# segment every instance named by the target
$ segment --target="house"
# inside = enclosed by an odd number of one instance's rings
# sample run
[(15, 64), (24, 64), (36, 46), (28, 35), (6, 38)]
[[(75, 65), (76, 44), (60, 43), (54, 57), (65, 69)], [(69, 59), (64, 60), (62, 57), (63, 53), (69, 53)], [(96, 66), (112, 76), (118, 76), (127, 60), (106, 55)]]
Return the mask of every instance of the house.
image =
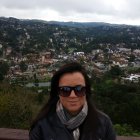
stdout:
[(74, 56), (84, 56), (84, 52), (74, 52)]
[(129, 54), (131, 54), (131, 49), (125, 48), (119, 48), (119, 52)]
[(132, 74), (127, 77), (122, 77), (122, 80), (125, 82), (123, 83), (127, 82), (125, 83), (129, 82), (133, 83), (132, 82), (134, 83), (138, 83), (140, 80), (140, 74)]

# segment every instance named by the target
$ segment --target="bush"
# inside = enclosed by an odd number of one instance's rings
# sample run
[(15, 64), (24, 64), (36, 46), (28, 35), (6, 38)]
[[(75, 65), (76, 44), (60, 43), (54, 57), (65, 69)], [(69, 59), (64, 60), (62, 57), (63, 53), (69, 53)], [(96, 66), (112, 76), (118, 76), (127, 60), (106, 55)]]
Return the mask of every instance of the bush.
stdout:
[(36, 93), (31, 90), (24, 88), (25, 87), (12, 86), (8, 84), (2, 83), (0, 83), (0, 127), (12, 128), (23, 129), (28, 129), (30, 126), (30, 124), (33, 119), (37, 114), (42, 106), (45, 104), (48, 99), (48, 97), (46, 94)]
[(32, 117), (32, 113), (31, 106), (28, 101), (24, 98), (15, 94), (3, 94), (5, 95), (0, 95), (0, 126), (2, 127), (19, 128), (28, 128)]
[(139, 132), (135, 130), (132, 129), (134, 128), (130, 127), (132, 126), (127, 124), (119, 125), (121, 124), (118, 124), (114, 125), (114, 127), (117, 133), (117, 135), (118, 135), (122, 136), (120, 135), (125, 136), (138, 136), (139, 137), (140, 136), (140, 132)]

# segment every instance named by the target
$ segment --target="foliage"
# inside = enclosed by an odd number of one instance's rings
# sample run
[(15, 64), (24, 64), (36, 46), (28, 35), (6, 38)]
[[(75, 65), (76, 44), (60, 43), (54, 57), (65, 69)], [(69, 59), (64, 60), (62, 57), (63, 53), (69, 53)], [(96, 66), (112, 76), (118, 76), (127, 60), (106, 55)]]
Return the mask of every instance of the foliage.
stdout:
[(20, 66), (20, 70), (23, 72), (27, 70), (27, 64), (23, 61), (21, 61), (19, 65)]
[(7, 84), (3, 83), (1, 83), (0, 86), (0, 125), (1, 127), (16, 128), (28, 129), (32, 119), (33, 119), (39, 110), (41, 105), (42, 106), (45, 102), (46, 98), (45, 99), (44, 95), (36, 94), (29, 90), (16, 86), (11, 86)]
[[(77, 51), (83, 51), (87, 53), (94, 49), (99, 49), (103, 46), (99, 45), (104, 43), (103, 47), (107, 46), (105, 44), (110, 44), (113, 46), (117, 44), (122, 44), (123, 42), (123, 47), (135, 49), (138, 49), (140, 46), (140, 40), (135, 38), (137, 38), (140, 36), (140, 28), (138, 27), (118, 25), (112, 25), (104, 24), (100, 25), (100, 23), (91, 23), (90, 22), (91, 26), (87, 26), (87, 23), (82, 23), (79, 25), (71, 23), (71, 25), (68, 25), (68, 23), (63, 24), (55, 23), (53, 24), (41, 21), (29, 20), (30, 21), (25, 20), (21, 20), (13, 18), (0, 18), (0, 41), (2, 45), (4, 48), (8, 47), (12, 47), (12, 52), (13, 54), (20, 53), (20, 52), (24, 55), (30, 53), (32, 53), (45, 50), (54, 49), (57, 53), (61, 50), (64, 52), (69, 52), (69, 48), (74, 49), (76, 48)], [(129, 61), (133, 61), (135, 58), (132, 56)], [(2, 54), (1, 50), (0, 54)], [(66, 24), (67, 26), (64, 25)]]
[(108, 78), (117, 78), (122, 75), (124, 74), (123, 70), (121, 70), (121, 68), (117, 65), (113, 66), (112, 66), (110, 70), (107, 72), (105, 76)]
[(0, 71), (0, 81), (3, 81), (4, 79), (4, 77), (2, 73)]
[(30, 118), (31, 120), (32, 112), (31, 114), (31, 109), (27, 103), (26, 100), (19, 100), (21, 99), (17, 96), (15, 95), (11, 95), (7, 94), (2, 96), (0, 96), (0, 115), (1, 113), (0, 118), (2, 128), (3, 127), (8, 127), (19, 128), (19, 127), (23, 128), (27, 128), (29, 122), (26, 122), (29, 121)]
[[(9, 66), (7, 62), (0, 62), (0, 74), (4, 76), (6, 75), (9, 69)], [(0, 80), (3, 80), (3, 78), (0, 78)], [(1, 75), (1, 77), (2, 77), (2, 76)]]
[(136, 130), (140, 131), (140, 101), (140, 87), (136, 84), (123, 85), (120, 83), (116, 83), (112, 80), (105, 80), (105, 81), (98, 83), (100, 84), (96, 83), (94, 86), (94, 99), (98, 107), (110, 116), (114, 124), (126, 124), (130, 125)]
[(115, 124), (114, 127), (117, 134), (117, 135), (126, 136), (134, 136), (138, 137), (136, 136), (140, 137), (140, 132), (137, 131), (133, 129), (131, 125), (125, 124), (121, 125), (119, 124)]
[(135, 60), (135, 55), (133, 54), (131, 54), (129, 60), (129, 62), (134, 62)]
[(140, 67), (128, 67), (127, 69), (127, 73), (130, 74), (135, 73), (139, 73), (140, 71)]

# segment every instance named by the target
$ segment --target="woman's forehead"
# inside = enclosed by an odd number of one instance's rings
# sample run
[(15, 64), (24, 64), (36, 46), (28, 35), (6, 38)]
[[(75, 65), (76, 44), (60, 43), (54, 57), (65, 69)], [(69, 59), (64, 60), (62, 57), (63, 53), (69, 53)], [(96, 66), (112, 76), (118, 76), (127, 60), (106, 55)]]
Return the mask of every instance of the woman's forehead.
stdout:
[(66, 73), (60, 77), (59, 81), (59, 85), (85, 85), (85, 80), (83, 74), (79, 72), (74, 72), (72, 73)]

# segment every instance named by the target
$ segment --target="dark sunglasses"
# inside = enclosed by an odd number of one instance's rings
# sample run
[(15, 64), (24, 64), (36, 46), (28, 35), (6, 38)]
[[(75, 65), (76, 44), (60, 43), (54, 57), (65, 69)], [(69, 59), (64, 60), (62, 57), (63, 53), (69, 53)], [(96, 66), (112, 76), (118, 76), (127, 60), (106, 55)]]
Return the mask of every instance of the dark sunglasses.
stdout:
[(59, 95), (65, 97), (71, 96), (70, 95), (72, 90), (74, 90), (76, 96), (80, 97), (85, 95), (86, 91), (86, 87), (84, 86), (79, 85), (77, 86), (72, 87), (70, 86), (64, 86), (58, 87)]

